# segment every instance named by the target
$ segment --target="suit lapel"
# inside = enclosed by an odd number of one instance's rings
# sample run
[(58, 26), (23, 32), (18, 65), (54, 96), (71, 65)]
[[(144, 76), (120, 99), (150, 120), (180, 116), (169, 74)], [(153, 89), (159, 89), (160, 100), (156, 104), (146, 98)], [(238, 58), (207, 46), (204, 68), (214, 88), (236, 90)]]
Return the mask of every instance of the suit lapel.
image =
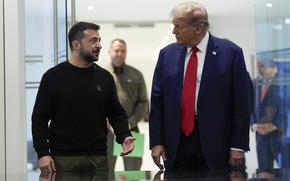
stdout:
[[(178, 49), (177, 53), (175, 58), (176, 58), (178, 66), (178, 74), (177, 83), (178, 87), (177, 91), (178, 91), (177, 93), (178, 103), (181, 105), (181, 99), (183, 84), (183, 78), (184, 70), (185, 58), (187, 47), (183, 46), (179, 46)], [(180, 108), (182, 106), (177, 106)]]
[(206, 87), (211, 76), (214, 70), (214, 67), (217, 59), (219, 55), (218, 46), (216, 45), (215, 38), (210, 33), (209, 38), (209, 40), (207, 48), (203, 70), (201, 79), (199, 92), (198, 97), (197, 110), (201, 101), (202, 103), (202, 98), (206, 89)]

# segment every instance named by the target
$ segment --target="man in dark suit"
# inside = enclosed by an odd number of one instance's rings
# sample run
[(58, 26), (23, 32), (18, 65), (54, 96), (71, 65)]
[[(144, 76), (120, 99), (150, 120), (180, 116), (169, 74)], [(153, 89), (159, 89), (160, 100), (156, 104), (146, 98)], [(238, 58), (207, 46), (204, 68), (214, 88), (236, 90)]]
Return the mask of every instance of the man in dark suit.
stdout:
[(162, 156), (166, 170), (220, 169), (226, 169), (230, 167), (243, 166), (245, 159), (244, 153), (249, 150), (249, 126), (251, 110), (251, 100), (250, 83), (244, 60), (242, 49), (230, 41), (212, 36), (208, 31), (209, 26), (206, 8), (200, 3), (190, 1), (178, 4), (172, 11), (173, 23), (173, 32), (176, 38), (176, 43), (171, 44), (161, 50), (154, 74), (153, 81), (151, 99), (151, 107), (149, 119), (150, 143), (151, 154), (154, 162), (160, 169), (164, 169), (160, 159)]
[(278, 161), (278, 154), (281, 153), (281, 142), (286, 132), (287, 118), (285, 113), (282, 108), (282, 101), (279, 92), (280, 87), (275, 76), (277, 72), (277, 67), (274, 62), (270, 59), (266, 59), (262, 60), (258, 60), (257, 65), (260, 76), (254, 80), (256, 101), (255, 110), (251, 121), (253, 130), (256, 131), (256, 142), (258, 162), (258, 175), (265, 175), (264, 171), (269, 171), (274, 168), (274, 160)]

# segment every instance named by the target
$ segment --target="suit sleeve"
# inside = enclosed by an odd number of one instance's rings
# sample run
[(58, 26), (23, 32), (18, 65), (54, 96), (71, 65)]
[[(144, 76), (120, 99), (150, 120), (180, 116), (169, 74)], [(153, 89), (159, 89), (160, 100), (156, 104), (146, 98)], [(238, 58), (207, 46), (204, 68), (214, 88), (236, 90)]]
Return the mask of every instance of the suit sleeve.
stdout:
[(234, 61), (233, 68), (233, 115), (231, 135), (231, 147), (241, 149), (245, 151), (249, 151), (249, 135), (250, 119), (251, 113), (252, 97), (251, 88), (251, 81), (249, 81), (249, 77), (247, 72), (243, 55), (242, 49), (239, 49), (236, 54)]
[(258, 122), (261, 123), (270, 122), (274, 124), (274, 120), (278, 111), (280, 104), (280, 99), (278, 94), (278, 90), (273, 87), (273, 85), (270, 85), (270, 86), (263, 101), (259, 106), (259, 109), (262, 109), (261, 115), (258, 115)]
[(273, 124), (277, 127), (278, 131), (282, 133), (285, 132), (285, 114), (283, 110), (282, 108), (281, 110), (282, 104), (281, 106), (282, 102), (280, 95), (279, 94), (279, 87), (274, 85), (271, 85), (269, 89), (268, 93), (266, 96), (265, 101), (267, 101), (265, 105), (264, 117), (266, 117), (263, 119), (267, 119)]
[(252, 87), (253, 92), (252, 90), (253, 95), (252, 97), (253, 103), (251, 118), (250, 122), (251, 126), (256, 123), (257, 123), (257, 118), (258, 112), (257, 105), (258, 107), (258, 102), (256, 101), (257, 97), (257, 93), (258, 89), (257, 88), (256, 89), (258, 80), (256, 78), (254, 81), (253, 79), (252, 85), (253, 89)]
[(151, 102), (149, 120), (149, 131), (150, 145), (150, 149), (155, 146), (158, 145), (162, 145), (162, 133), (163, 113), (163, 95), (162, 74), (162, 67), (163, 61), (162, 50), (159, 55), (158, 61), (154, 72), (152, 87), (151, 96)]

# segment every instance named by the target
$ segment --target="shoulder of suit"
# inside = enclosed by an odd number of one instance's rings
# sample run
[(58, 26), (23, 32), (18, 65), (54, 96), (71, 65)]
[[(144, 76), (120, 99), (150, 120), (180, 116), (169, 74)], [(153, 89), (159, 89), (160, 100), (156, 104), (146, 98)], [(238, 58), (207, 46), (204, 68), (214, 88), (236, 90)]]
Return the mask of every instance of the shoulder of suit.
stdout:
[(177, 49), (184, 48), (185, 46), (175, 43), (172, 43), (170, 44), (165, 47), (160, 50), (162, 51), (171, 51)]
[(242, 48), (235, 43), (230, 40), (231, 39), (225, 38), (221, 38), (211, 35), (211, 37), (215, 44), (220, 46), (221, 47), (227, 48), (228, 47), (235, 49), (240, 49)]

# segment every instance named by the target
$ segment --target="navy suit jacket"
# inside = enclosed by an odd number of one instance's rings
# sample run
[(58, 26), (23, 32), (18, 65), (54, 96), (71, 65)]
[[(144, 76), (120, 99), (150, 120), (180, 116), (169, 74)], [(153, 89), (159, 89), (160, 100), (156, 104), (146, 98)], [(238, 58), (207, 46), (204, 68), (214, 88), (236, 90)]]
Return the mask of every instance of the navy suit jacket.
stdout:
[[(197, 107), (197, 111), (199, 119), (199, 124), (200, 137), (204, 155), (208, 166), (211, 168), (227, 168), (230, 148), (237, 148), (249, 151), (249, 126), (251, 110), (251, 98), (249, 78), (245, 65), (242, 49), (233, 43), (227, 40), (215, 37), (210, 34), (202, 75), (198, 97)], [(183, 82), (183, 77), (185, 56), (187, 47), (174, 43), (162, 49), (160, 52), (153, 79), (151, 98), (151, 107), (149, 119), (150, 143), (150, 149), (156, 145), (164, 145), (167, 159), (165, 162), (165, 169), (172, 169), (179, 144), (181, 132), (181, 97)]]
[[(279, 86), (274, 84), (270, 84), (269, 88), (265, 97), (262, 101), (261, 98), (261, 87), (263, 83), (271, 82), (275, 80), (274, 77), (272, 81), (272, 79), (262, 78), (263, 79), (258, 79), (254, 80), (255, 94), (256, 101), (255, 102), (255, 108), (252, 116), (251, 123), (252, 124), (258, 123), (262, 123), (265, 121), (269, 121), (277, 127), (277, 130), (272, 132), (271, 134), (264, 136), (257, 133), (256, 136), (257, 143), (257, 147), (262, 147), (266, 145), (269, 145), (274, 152), (276, 154), (281, 151), (281, 142), (286, 133), (287, 125), (287, 116), (285, 112), (282, 108), (283, 104), (282, 100), (279, 94)], [(273, 120), (263, 119), (266, 114), (266, 108), (269, 107), (276, 109), (276, 111), (273, 117)], [(265, 157), (268, 156), (269, 158), (269, 155), (264, 155)]]

